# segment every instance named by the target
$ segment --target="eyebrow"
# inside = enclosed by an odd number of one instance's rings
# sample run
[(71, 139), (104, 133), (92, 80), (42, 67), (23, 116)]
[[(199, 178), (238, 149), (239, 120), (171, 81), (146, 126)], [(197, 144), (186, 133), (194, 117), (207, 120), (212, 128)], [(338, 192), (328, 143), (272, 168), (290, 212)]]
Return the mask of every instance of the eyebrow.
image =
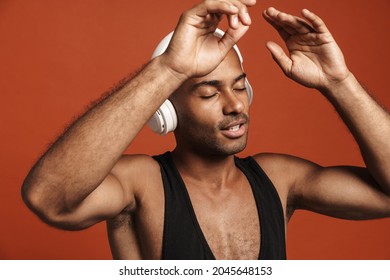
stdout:
[[(219, 87), (221, 85), (221, 81), (217, 80), (210, 80), (206, 81), (202, 81), (193, 85), (192, 85), (191, 89), (194, 90), (202, 86), (208, 86)], [(244, 73), (242, 73), (234, 79), (234, 83), (235, 83), (242, 79), (246, 78), (246, 74)]]

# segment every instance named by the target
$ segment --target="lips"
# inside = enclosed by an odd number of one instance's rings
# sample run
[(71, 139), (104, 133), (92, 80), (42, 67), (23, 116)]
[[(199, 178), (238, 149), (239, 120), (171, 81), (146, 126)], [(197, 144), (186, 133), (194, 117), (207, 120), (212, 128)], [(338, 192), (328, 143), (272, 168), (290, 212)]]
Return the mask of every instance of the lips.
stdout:
[(222, 127), (221, 130), (222, 133), (225, 137), (233, 139), (239, 138), (243, 136), (246, 132), (247, 128), (247, 120), (245, 119), (240, 119), (231, 122), (225, 126)]

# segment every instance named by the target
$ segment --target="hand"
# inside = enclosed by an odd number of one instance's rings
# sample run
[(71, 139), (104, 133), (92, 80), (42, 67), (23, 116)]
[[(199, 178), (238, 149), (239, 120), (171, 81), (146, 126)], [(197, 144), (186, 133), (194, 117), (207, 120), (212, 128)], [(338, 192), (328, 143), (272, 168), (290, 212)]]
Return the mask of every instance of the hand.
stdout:
[(316, 15), (306, 9), (302, 10), (302, 15), (308, 22), (298, 17), (281, 12), (273, 8), (269, 8), (263, 12), (264, 18), (277, 30), (284, 41), (290, 54), (287, 56), (280, 46), (274, 42), (267, 42), (267, 47), (275, 60), (287, 76), (297, 82), (305, 86), (320, 89), (325, 89), (344, 81), (350, 74), (344, 60), (343, 54), (322, 20)]
[[(166, 65), (175, 73), (182, 78), (187, 79), (191, 77), (197, 77), (206, 75), (215, 69), (233, 46), (245, 33), (248, 29), (251, 22), (246, 6), (251, 6), (255, 4), (256, 0), (206, 0), (187, 11), (183, 13), (177, 26), (172, 39), (166, 51), (161, 57)], [(213, 34), (222, 18), (225, 14), (228, 19), (228, 28), (222, 38), (217, 38)]]

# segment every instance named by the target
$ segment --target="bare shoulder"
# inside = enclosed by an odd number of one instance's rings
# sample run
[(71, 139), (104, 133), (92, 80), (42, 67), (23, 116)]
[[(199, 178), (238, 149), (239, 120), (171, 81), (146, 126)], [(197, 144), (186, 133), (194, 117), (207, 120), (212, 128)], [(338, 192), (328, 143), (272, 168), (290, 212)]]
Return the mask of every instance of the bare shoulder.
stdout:
[(117, 162), (112, 170), (112, 171), (115, 175), (124, 174), (137, 173), (146, 169), (150, 171), (151, 172), (155, 171), (159, 171), (159, 165), (156, 160), (154, 160), (152, 156), (141, 154), (135, 154), (133, 155), (123, 154)]
[(121, 183), (125, 188), (130, 188), (135, 195), (139, 194), (139, 189), (145, 189), (151, 185), (158, 184), (161, 180), (160, 166), (157, 161), (150, 156), (141, 154), (135, 155), (122, 155), (115, 165), (111, 171), (111, 174), (115, 176)]
[(278, 181), (285, 184), (291, 184), (302, 176), (304, 176), (321, 167), (315, 163), (305, 159), (290, 155), (285, 154), (269, 153), (260, 153), (253, 156), (257, 163), (258, 163), (271, 179), (273, 178)]
[(292, 155), (272, 153), (260, 153), (253, 156), (253, 157), (267, 175), (274, 185), (279, 195), (285, 212), (286, 218), (289, 219), (294, 211), (294, 202), (296, 190), (295, 189), (303, 179), (311, 174), (316, 170), (320, 168), (320, 166), (312, 162)]

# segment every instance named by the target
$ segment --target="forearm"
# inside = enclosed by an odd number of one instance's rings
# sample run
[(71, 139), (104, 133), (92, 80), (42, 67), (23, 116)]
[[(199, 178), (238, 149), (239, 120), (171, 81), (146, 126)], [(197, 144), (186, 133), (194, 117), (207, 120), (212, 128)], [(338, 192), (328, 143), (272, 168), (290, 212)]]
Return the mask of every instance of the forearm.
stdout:
[(24, 196), (35, 196), (35, 200), (44, 201), (65, 209), (70, 208), (78, 204), (100, 184), (110, 171), (116, 162), (150, 117), (162, 103), (181, 83), (180, 79), (173, 75), (157, 58), (151, 62), (131, 80), (118, 90), (110, 95), (88, 111), (76, 121), (69, 128), (52, 146), (37, 163), (30, 172), (23, 185)]
[(342, 82), (322, 90), (323, 94), (327, 97), (334, 106), (352, 133), (359, 146), (366, 165), (370, 173), (380, 186), (382, 191), (390, 195), (390, 136), (390, 118), (389, 113), (384, 110), (362, 87), (351, 73), (348, 78)]

